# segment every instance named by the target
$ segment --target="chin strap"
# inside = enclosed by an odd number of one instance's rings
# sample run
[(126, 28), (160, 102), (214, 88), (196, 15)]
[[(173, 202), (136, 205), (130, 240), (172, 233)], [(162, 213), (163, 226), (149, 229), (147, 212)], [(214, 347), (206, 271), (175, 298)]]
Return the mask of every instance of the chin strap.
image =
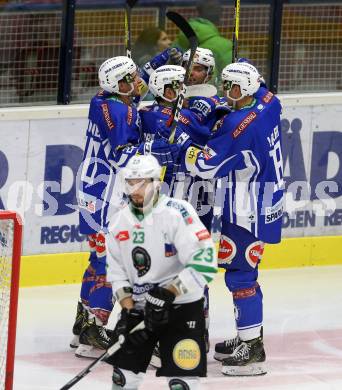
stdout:
[(125, 93), (123, 92), (117, 92), (118, 95), (129, 96), (131, 96), (133, 91), (134, 91), (134, 87), (133, 83), (130, 83), (131, 86), (131, 90)]

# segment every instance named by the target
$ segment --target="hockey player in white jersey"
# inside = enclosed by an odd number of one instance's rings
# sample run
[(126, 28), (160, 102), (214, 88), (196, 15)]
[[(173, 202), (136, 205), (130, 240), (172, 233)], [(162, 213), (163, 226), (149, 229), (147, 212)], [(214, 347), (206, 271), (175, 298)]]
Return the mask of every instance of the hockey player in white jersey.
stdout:
[[(206, 376), (207, 365), (204, 336), (205, 328), (203, 309), (203, 287), (212, 280), (217, 270), (217, 262), (214, 245), (209, 233), (201, 222), (192, 206), (184, 200), (173, 199), (159, 193), (161, 168), (153, 156), (138, 156), (132, 157), (123, 172), (126, 190), (130, 203), (118, 213), (106, 237), (107, 255), (107, 275), (113, 289), (113, 294), (122, 307), (121, 314), (114, 330), (114, 342), (123, 334), (125, 340), (120, 351), (109, 358), (107, 362), (113, 365), (113, 390), (138, 388), (150, 361), (155, 344), (159, 341), (162, 365), (156, 372), (157, 376), (167, 376), (170, 389), (199, 389), (199, 377)], [(131, 334), (128, 332), (143, 320), (146, 328)]]

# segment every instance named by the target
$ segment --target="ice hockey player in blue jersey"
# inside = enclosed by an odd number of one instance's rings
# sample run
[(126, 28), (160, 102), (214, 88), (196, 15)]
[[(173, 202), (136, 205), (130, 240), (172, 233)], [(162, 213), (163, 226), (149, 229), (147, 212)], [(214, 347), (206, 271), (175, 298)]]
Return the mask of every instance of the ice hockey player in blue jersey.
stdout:
[[(212, 51), (209, 49), (198, 47), (193, 58), (193, 65), (192, 65), (186, 93), (186, 104), (188, 108), (200, 116), (204, 124), (211, 128), (212, 128), (216, 121), (218, 115), (221, 115), (220, 109), (227, 111), (228, 108), (226, 99), (220, 98), (217, 94), (217, 90), (215, 86), (211, 84), (215, 69), (215, 60)], [(183, 55), (183, 67), (186, 67), (190, 57), (190, 50), (187, 50)]]
[(215, 130), (204, 151), (191, 147), (186, 151), (185, 164), (189, 170), (204, 178), (221, 178), (221, 197), (223, 206), (222, 215), (222, 228), (218, 258), (220, 266), (226, 269), (225, 280), (227, 287), (233, 293), (237, 331), (237, 337), (215, 345), (215, 358), (222, 361), (222, 372), (227, 375), (260, 375), (266, 373), (265, 364), (266, 357), (263, 343), (262, 326), (263, 316), (262, 291), (257, 281), (258, 275), (258, 265), (261, 259), (265, 243), (278, 243), (281, 239), (281, 226), (283, 207), (283, 175), (280, 128), (281, 103), (269, 90), (260, 88), (260, 76), (255, 67), (247, 63), (236, 63), (226, 66), (222, 73), (223, 87), (233, 111), (218, 121)]
[[(170, 134), (169, 127), (165, 124), (170, 118), (172, 114), (172, 108), (176, 101), (183, 85), (185, 70), (181, 66), (173, 65), (165, 65), (160, 67), (151, 74), (149, 82), (149, 88), (151, 92), (155, 97), (155, 103), (140, 109), (140, 113), (143, 136), (144, 140), (149, 141), (161, 137), (167, 141)], [(210, 131), (207, 126), (203, 126), (198, 115), (187, 109), (182, 109), (180, 115), (176, 133), (177, 144), (182, 145), (193, 143), (199, 147), (203, 147), (207, 142), (210, 136)], [(173, 172), (176, 172), (174, 165), (177, 165), (177, 161), (172, 160), (164, 180), (170, 187), (173, 176)]]
[(78, 176), (78, 193), (80, 232), (87, 235), (90, 249), (89, 265), (84, 274), (82, 284), (76, 319), (73, 330), (75, 336), (71, 343), (71, 347), (77, 347), (75, 356), (95, 357), (108, 347), (108, 337), (104, 327), (113, 308), (111, 287), (106, 280), (106, 255), (104, 234), (108, 224), (109, 214), (116, 212), (120, 205), (120, 195), (112, 198), (117, 201), (112, 202), (111, 199), (117, 188), (115, 177), (117, 169), (124, 166), (133, 152), (133, 145), (138, 145), (140, 140), (140, 125), (138, 113), (132, 101), (139, 93), (139, 85), (140, 79), (137, 72), (136, 66), (132, 60), (124, 56), (118, 56), (105, 61), (99, 69), (99, 81), (101, 89), (92, 99), (90, 105), (88, 127), (86, 133), (86, 142), (83, 159)]

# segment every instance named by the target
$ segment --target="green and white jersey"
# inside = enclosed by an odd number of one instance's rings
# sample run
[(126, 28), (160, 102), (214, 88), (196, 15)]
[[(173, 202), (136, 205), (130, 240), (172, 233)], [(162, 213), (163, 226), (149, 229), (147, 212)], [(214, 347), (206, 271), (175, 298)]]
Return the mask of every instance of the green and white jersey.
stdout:
[(183, 200), (176, 199), (161, 195), (157, 203), (147, 215), (137, 215), (128, 205), (119, 211), (106, 237), (107, 265), (107, 281), (112, 283), (113, 293), (124, 287), (133, 287), (133, 300), (138, 301), (144, 300), (144, 294), (156, 285), (165, 286), (171, 283), (177, 276), (185, 288), (184, 293), (178, 296), (173, 303), (186, 303), (195, 301), (203, 297), (203, 287), (212, 280), (217, 270), (217, 259), (214, 244), (209, 233), (200, 220), (191, 204)]

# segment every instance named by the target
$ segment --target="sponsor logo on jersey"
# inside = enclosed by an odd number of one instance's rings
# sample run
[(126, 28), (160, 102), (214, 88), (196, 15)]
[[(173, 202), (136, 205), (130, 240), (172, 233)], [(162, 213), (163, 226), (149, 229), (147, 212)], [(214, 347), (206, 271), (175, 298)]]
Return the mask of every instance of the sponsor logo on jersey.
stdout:
[(142, 295), (149, 291), (153, 289), (156, 285), (151, 283), (146, 283), (141, 285), (135, 284), (133, 286), (133, 295)]
[(240, 123), (235, 129), (232, 133), (232, 137), (235, 139), (254, 121), (258, 115), (253, 111), (247, 115)]
[(171, 243), (165, 243), (165, 257), (171, 257), (175, 255), (176, 255), (177, 251), (175, 246)]
[(126, 231), (121, 231), (114, 237), (118, 240), (121, 241), (125, 241), (129, 239), (129, 233), (126, 229)]
[(232, 240), (228, 237), (224, 235), (221, 235), (219, 246), (218, 257), (218, 264), (231, 264), (232, 261), (236, 254), (237, 250), (236, 245), (233, 240)]
[(207, 239), (211, 237), (210, 234), (207, 229), (204, 229), (198, 232), (196, 232), (196, 235), (199, 241), (201, 241)]
[(269, 91), (265, 96), (264, 95), (262, 99), (263, 101), (263, 102), (267, 104), (268, 103), (272, 100), (273, 96), (274, 96), (272, 92)]
[[(186, 117), (184, 115), (180, 114), (179, 119), (180, 122), (186, 125), (188, 125), (190, 124), (190, 120)], [(162, 113), (170, 116), (171, 114), (172, 116), (172, 110), (170, 108), (166, 107), (161, 110)]]
[(149, 254), (146, 249), (138, 246), (132, 249), (132, 256), (133, 264), (137, 271), (138, 271), (138, 275), (139, 277), (143, 276), (150, 270), (151, 264), (151, 259)]
[(127, 106), (127, 124), (130, 126), (132, 123), (133, 115), (133, 111), (131, 106)]
[(193, 223), (193, 220), (189, 213), (183, 205), (172, 200), (169, 200), (166, 205), (169, 207), (173, 207), (174, 208), (180, 212), (184, 220), (187, 225)]
[(195, 340), (188, 338), (190, 339), (184, 339), (178, 342), (173, 349), (172, 355), (174, 363), (180, 368), (184, 370), (192, 370), (196, 368), (199, 364), (201, 360), (201, 354), (200, 349), (198, 344)]
[(280, 199), (274, 206), (265, 208), (265, 224), (268, 224), (273, 222), (277, 220), (282, 217), (283, 213), (283, 199)]
[(261, 241), (257, 241), (252, 243), (246, 248), (245, 255), (247, 261), (251, 267), (255, 268), (261, 259), (264, 249), (264, 243)]
[(203, 100), (194, 100), (190, 107), (190, 109), (196, 109), (202, 113), (202, 114), (207, 115), (211, 110), (210, 104)]
[(186, 163), (191, 164), (195, 164), (197, 157), (198, 154), (201, 150), (195, 147), (192, 146), (188, 148), (186, 152)]
[(110, 116), (109, 110), (108, 108), (108, 104), (106, 103), (102, 103), (101, 106), (104, 118), (106, 123), (109, 130), (111, 130), (115, 127)]

